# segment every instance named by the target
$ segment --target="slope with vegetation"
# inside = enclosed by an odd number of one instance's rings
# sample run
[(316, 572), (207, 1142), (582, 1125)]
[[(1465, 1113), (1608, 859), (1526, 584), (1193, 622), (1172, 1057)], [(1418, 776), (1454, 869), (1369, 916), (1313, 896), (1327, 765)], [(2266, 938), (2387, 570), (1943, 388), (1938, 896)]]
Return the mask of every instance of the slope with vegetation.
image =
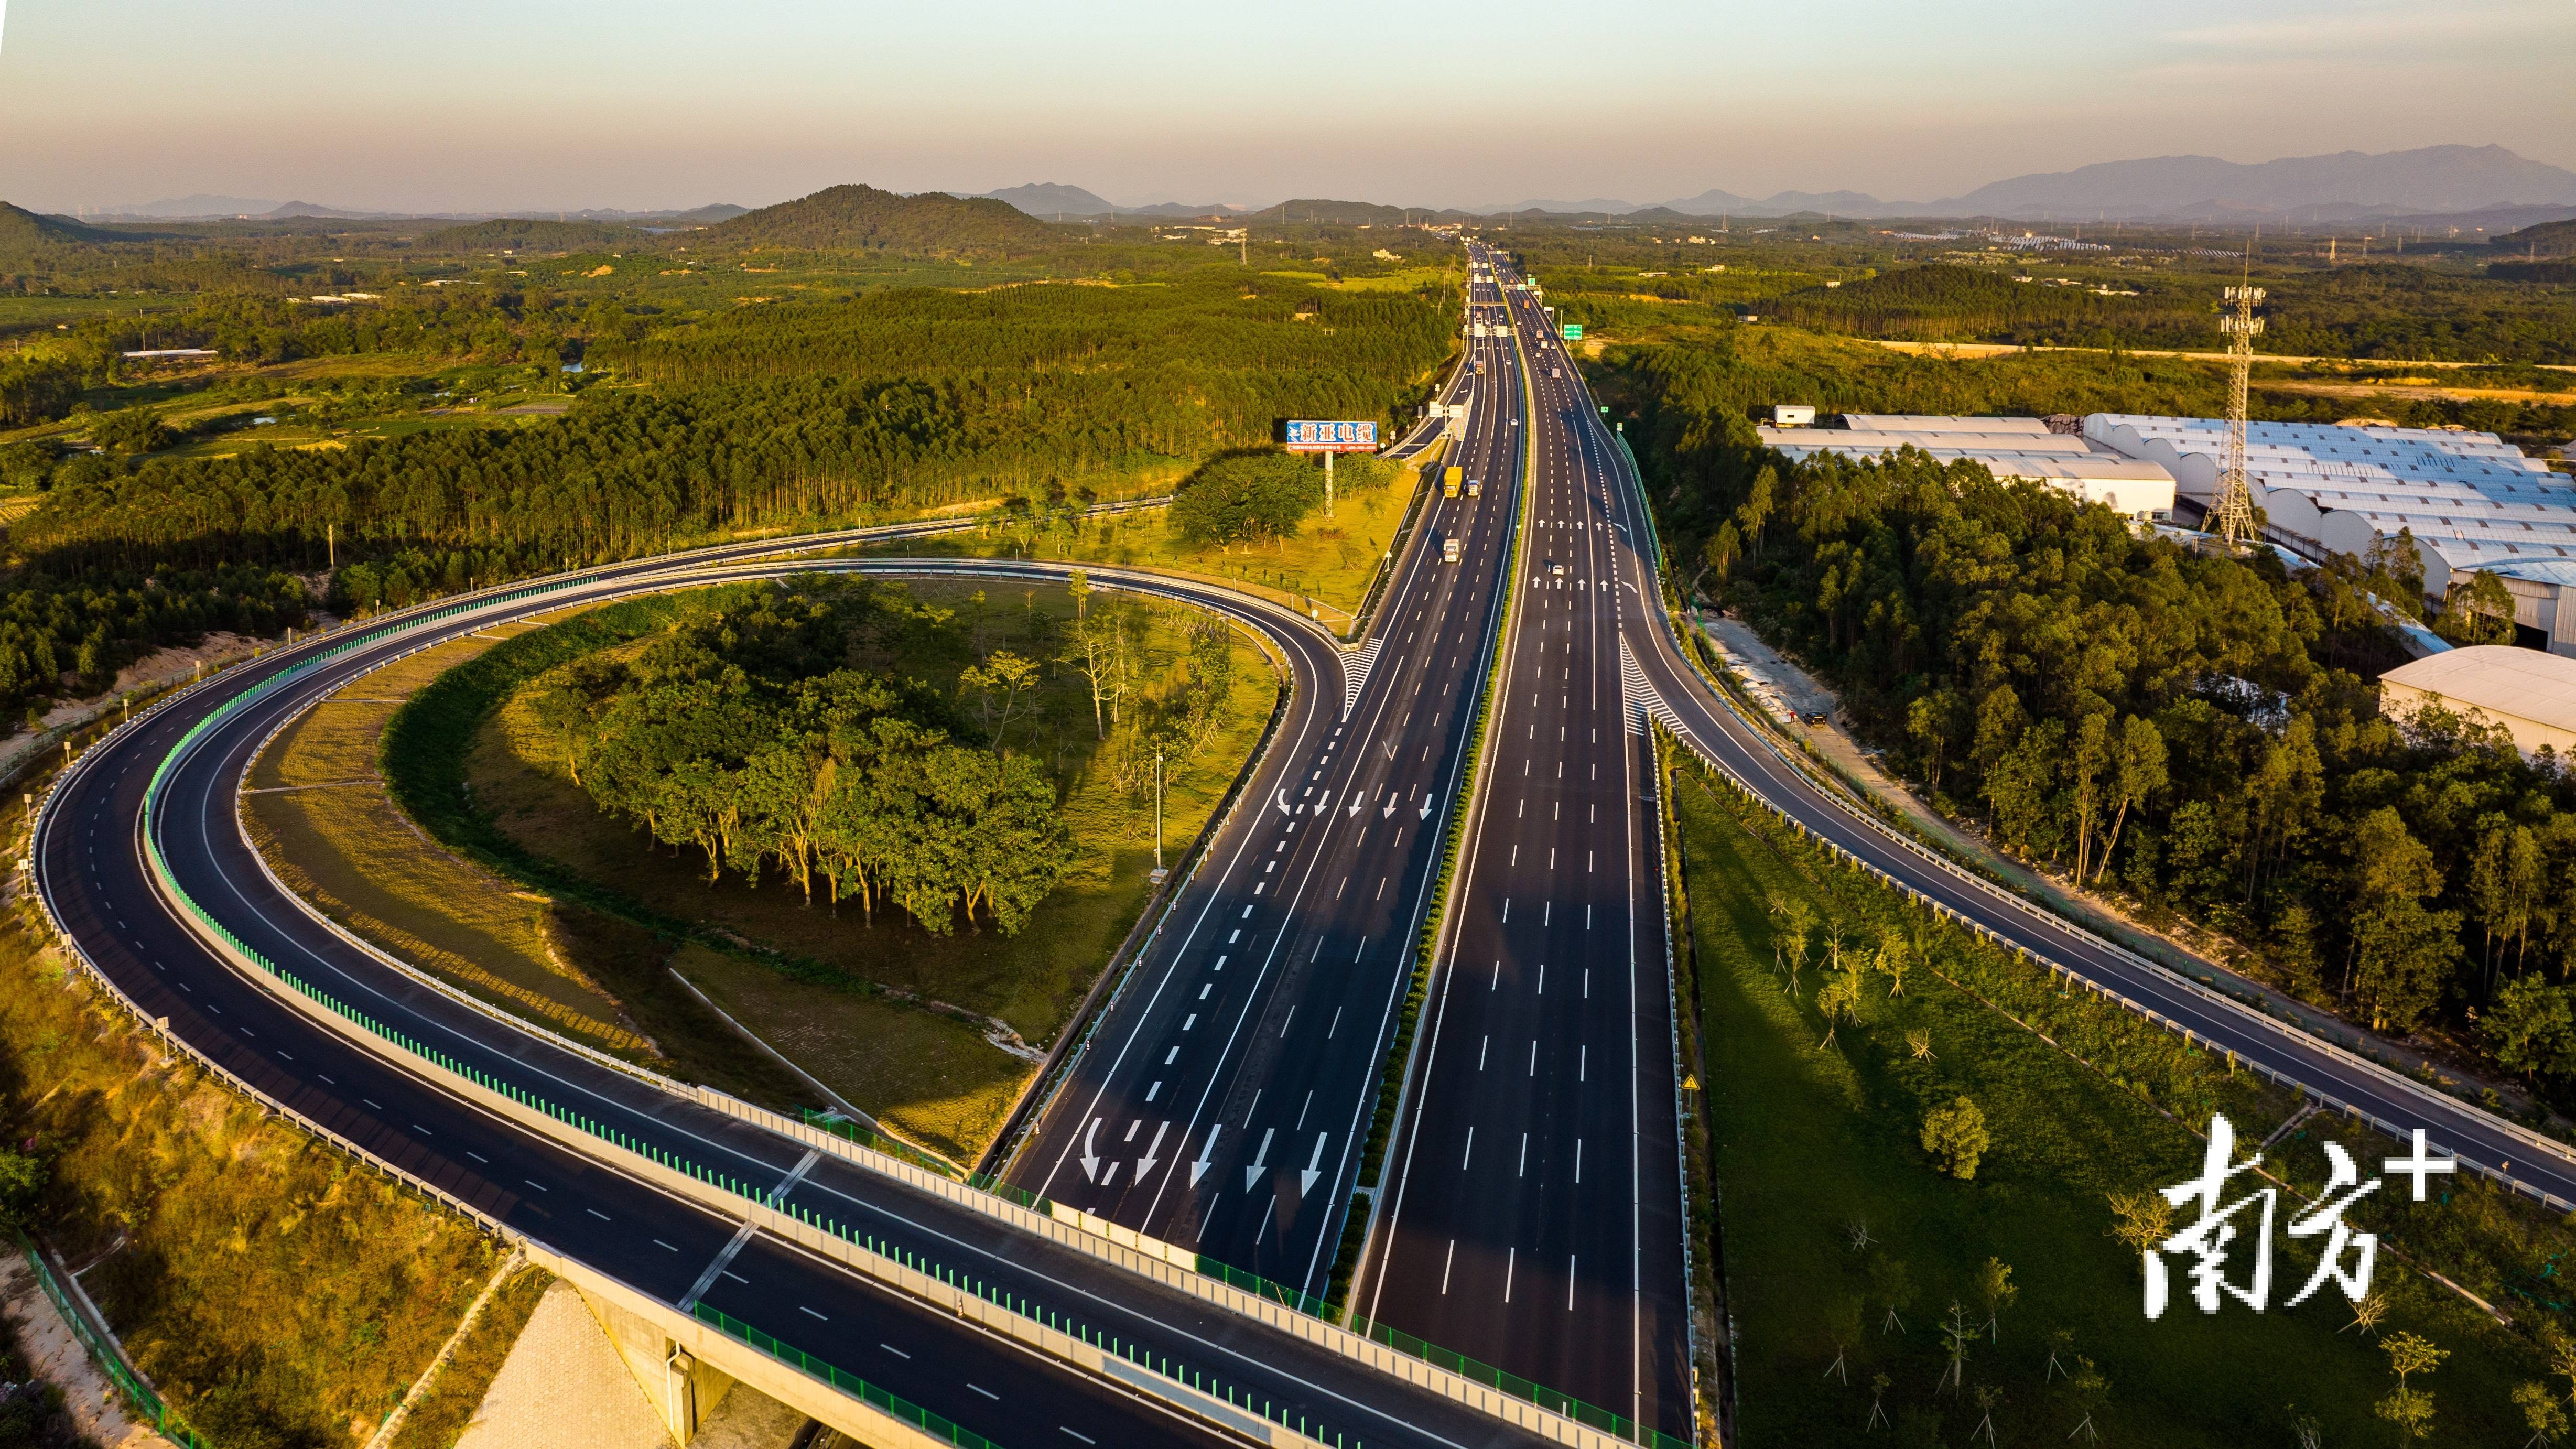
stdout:
[[(2210, 1113), (2228, 1114), (2245, 1153), (2283, 1127), (2297, 1100), (2110, 1003), (2060, 989), (2045, 971), (1908, 906), (1686, 764), (1672, 778), (1680, 853), (1714, 1163), (1740, 1442), (1747, 1444), (2151, 1443), (2160, 1446), (2375, 1442), (2399, 1419), (2431, 1424), (2441, 1442), (2514, 1443), (2557, 1423), (2576, 1370), (2547, 1272), (2572, 1235), (2479, 1181), (2420, 1206), (2381, 1190), (2346, 1212), (2345, 1221), (2381, 1237), (2367, 1299), (2357, 1304), (2331, 1286), (2291, 1306), (2318, 1266), (2317, 1240), (2272, 1233), (2266, 1312), (2230, 1299), (2204, 1316), (2178, 1277), (2171, 1308), (2145, 1320), (2140, 1253), (2190, 1222), (2157, 1192), (2197, 1174)], [(2385, 1154), (2364, 1128), (2310, 1116), (2263, 1149), (2269, 1180), (2232, 1182), (2227, 1200), (2275, 1186), (2283, 1223), (2324, 1186), (2328, 1140), (2366, 1162)], [(2400, 1379), (2390, 1349), (2433, 1343), (2453, 1355), (2438, 1377)], [(2225, 1258), (2229, 1284), (2245, 1286), (2257, 1227), (2247, 1223)], [(2510, 1328), (2422, 1271), (2428, 1268), (2511, 1310)]]

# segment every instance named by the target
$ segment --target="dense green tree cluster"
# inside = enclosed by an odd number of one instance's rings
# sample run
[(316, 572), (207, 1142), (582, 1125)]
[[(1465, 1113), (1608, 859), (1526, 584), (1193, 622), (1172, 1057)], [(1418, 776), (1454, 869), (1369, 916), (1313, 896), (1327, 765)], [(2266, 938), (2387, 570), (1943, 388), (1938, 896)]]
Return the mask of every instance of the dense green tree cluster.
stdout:
[(1427, 396), (1426, 377), (1454, 345), (1455, 306), (1447, 299), (1398, 294), (1318, 294), (1273, 280), (1219, 275), (1197, 275), (1154, 287), (1039, 285), (975, 292), (912, 288), (873, 293), (837, 305), (752, 306), (628, 346), (595, 344), (592, 356), (659, 384), (680, 386), (812, 374), (867, 380), (906, 378), (935, 382), (996, 428), (1109, 454), (1136, 448), (1182, 458), (1272, 441), (1283, 417), (1393, 420), (1399, 406)]
[(73, 690), (91, 692), (110, 686), (118, 669), (163, 642), (193, 638), (209, 629), (267, 636), (306, 619), (303, 582), (288, 572), (230, 565), (204, 571), (100, 572), (70, 582), (38, 574), (0, 593), (0, 707), (13, 715), (31, 702)]
[(926, 685), (842, 662), (865, 636), (945, 627), (950, 613), (913, 605), (899, 592), (819, 579), (736, 597), (731, 608), (685, 621), (627, 658), (592, 656), (548, 675), (535, 709), (560, 738), (571, 773), (604, 809), (626, 817), (665, 843), (703, 851), (711, 882), (730, 868), (754, 882), (773, 872), (812, 897), (819, 882), (827, 900), (856, 899), (871, 920), (880, 904), (898, 908), (930, 932), (947, 933), (961, 919), (1014, 933), (1071, 866), (1074, 850), (1053, 789), (1036, 760), (990, 748)]
[(22, 359), (0, 358), (0, 428), (16, 428), (60, 418), (80, 399), (84, 370), (69, 358), (47, 356)]
[(2576, 1020), (2576, 820), (2576, 777), (2548, 758), (2527, 762), (2503, 736), (2434, 714), (2401, 723), (2381, 716), (2369, 677), (2401, 659), (2363, 596), (2421, 597), (2397, 550), (2291, 576), (2270, 552), (2237, 561), (2136, 534), (2116, 515), (2044, 488), (1909, 452), (1880, 465), (1819, 456), (1794, 466), (1758, 446), (1739, 413), (1711, 412), (1725, 359), (1635, 359), (1621, 380), (1642, 416), (1631, 429), (1687, 584), (1727, 601), (1833, 681), (1858, 728), (1954, 813), (1983, 819), (2003, 845), (2099, 886), (2208, 922), (2262, 952), (2302, 995), (2344, 1001), (2373, 1026), (2404, 1033), (2442, 1015), (2513, 1036), (2498, 1059), (2576, 1089)]
[(33, 557), (96, 560), (256, 558), (318, 564), (326, 526), (348, 545), (501, 549), (520, 556), (593, 558), (647, 551), (716, 530), (846, 517), (875, 508), (938, 503), (1104, 467), (1143, 452), (1188, 458), (1269, 441), (1280, 416), (1390, 417), (1449, 345), (1437, 307), (1410, 299), (1360, 301), (1331, 312), (1332, 327), (1300, 320), (1293, 299), (1241, 298), (1233, 289), (1151, 289), (1142, 303), (1101, 288), (1029, 288), (992, 296), (906, 291), (839, 307), (765, 311), (646, 348), (643, 369), (674, 374), (669, 393), (593, 392), (562, 422), (510, 431), (444, 430), (355, 443), (345, 451), (251, 449), (227, 458), (146, 460), (131, 471), (98, 465), (60, 471), (44, 505), (15, 529), (15, 542)]

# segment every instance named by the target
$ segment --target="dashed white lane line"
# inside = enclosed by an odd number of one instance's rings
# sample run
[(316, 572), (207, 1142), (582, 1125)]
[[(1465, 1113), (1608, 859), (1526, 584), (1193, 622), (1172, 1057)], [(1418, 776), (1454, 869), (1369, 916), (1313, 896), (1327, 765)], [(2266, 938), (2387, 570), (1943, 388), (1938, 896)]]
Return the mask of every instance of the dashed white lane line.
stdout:
[(827, 1316), (807, 1306), (799, 1304), (799, 1310), (821, 1321), (829, 1321)]
[(880, 1342), (880, 1348), (889, 1353), (901, 1359), (909, 1360), (913, 1356), (888, 1344)]
[(585, 1210), (591, 1215), (605, 1222), (614, 1221), (607, 1215), (600, 1212), (594, 1208), (586, 1208)]
[(668, 1251), (675, 1253), (680, 1252), (677, 1248), (657, 1238), (651, 1240), (655, 1243), (654, 1244)]
[(523, 1179), (524, 1183), (534, 1189), (541, 1192), (545, 1192), (550, 1191), (542, 1184), (538, 1183), (531, 1179)]
[(985, 1389), (978, 1385), (968, 1382), (964, 1385), (971, 1390), (996, 1402), (1000, 1402), (1000, 1396), (992, 1391)]

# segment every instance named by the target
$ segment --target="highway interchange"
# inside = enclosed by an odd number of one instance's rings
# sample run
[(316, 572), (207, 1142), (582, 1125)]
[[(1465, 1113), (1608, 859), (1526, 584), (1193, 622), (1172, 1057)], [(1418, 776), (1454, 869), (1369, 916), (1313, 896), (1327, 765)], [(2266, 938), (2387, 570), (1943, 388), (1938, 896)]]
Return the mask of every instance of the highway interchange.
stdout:
[[(1346, 657), (1305, 621), (1218, 585), (1095, 569), (1094, 581), (1210, 608), (1271, 639), (1294, 686), (1272, 745), (1053, 1088), (1007, 1175), (1056, 1201), (1309, 1293), (1321, 1290), (1355, 1198), (1373, 1221), (1353, 1301), (1365, 1315), (1681, 1438), (1692, 1433), (1683, 1203), (1655, 783), (1639, 717), (1650, 715), (1772, 807), (1938, 907), (2397, 1131), (2428, 1127), (2436, 1147), (2576, 1201), (2576, 1164), (2499, 1121), (2238, 1007), (2009, 898), (1875, 826), (1785, 758), (1699, 676), (1661, 603), (1651, 525), (1633, 469), (1509, 261), (1481, 248), (1471, 304), (1515, 335), (1476, 343), (1451, 395), (1470, 404), (1455, 461), (1484, 484), (1481, 498), (1429, 499), (1361, 653)], [(48, 796), (31, 859), (37, 889), (72, 944), (135, 1009), (244, 1085), (362, 1152), (663, 1302), (717, 1308), (1005, 1445), (1230, 1443), (1218, 1428), (1004, 1342), (655, 1182), (624, 1156), (528, 1130), (401, 1054), (330, 1030), (188, 926), (154, 881), (141, 836), (146, 785), (194, 724), (348, 634), (215, 677), (85, 753)], [(467, 1007), (340, 938), (262, 872), (234, 817), (241, 776), (262, 740), (297, 711), (398, 654), (501, 621), (630, 593), (826, 567), (1057, 577), (1060, 564), (779, 559), (775, 541), (592, 571), (537, 599), (477, 595), (462, 611), (396, 620), (224, 717), (170, 766), (151, 825), (175, 882), (246, 946), (489, 1079), (570, 1104), (628, 1141), (774, 1191), (777, 1203), (851, 1224), (871, 1240), (1258, 1400), (1329, 1444), (1527, 1443), (1497, 1420), (721, 1113)], [(1394, 1141), (1378, 1183), (1358, 1183), (1363, 1139), (1456, 800), (1475, 781)], [(1500, 658), (1482, 761), (1467, 757), (1478, 692)], [(1435, 540), (1455, 535), (1463, 557), (1443, 564)]]

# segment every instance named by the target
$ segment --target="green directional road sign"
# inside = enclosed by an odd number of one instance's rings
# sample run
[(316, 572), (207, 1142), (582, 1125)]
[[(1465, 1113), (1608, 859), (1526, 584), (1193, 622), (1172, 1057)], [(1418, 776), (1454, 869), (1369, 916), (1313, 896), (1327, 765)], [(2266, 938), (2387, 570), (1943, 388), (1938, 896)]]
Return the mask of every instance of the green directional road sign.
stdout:
[(1562, 328), (1563, 339), (1568, 341), (1581, 340), (1583, 336), (1583, 328), (1581, 323), (1565, 323)]

